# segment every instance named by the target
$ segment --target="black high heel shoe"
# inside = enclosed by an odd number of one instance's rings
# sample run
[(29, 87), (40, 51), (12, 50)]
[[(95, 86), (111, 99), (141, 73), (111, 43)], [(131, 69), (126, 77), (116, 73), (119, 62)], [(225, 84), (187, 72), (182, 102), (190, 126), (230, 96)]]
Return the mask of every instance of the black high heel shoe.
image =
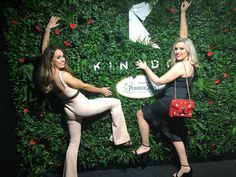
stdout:
[(115, 146), (122, 148), (127, 148), (131, 147), (133, 143), (132, 142), (131, 140), (128, 141), (122, 144), (118, 145)]
[(122, 144), (123, 147), (131, 147), (133, 143), (132, 142), (130, 139), (128, 142)]
[(147, 161), (149, 157), (150, 150), (151, 150), (150, 146), (144, 144), (140, 144), (145, 147), (149, 147), (150, 149), (147, 151), (143, 153), (139, 154), (138, 154), (136, 149), (133, 153), (136, 157), (138, 160), (139, 161), (143, 164), (145, 164)]
[(182, 176), (180, 176), (178, 175), (179, 171), (176, 173), (174, 177), (192, 177), (193, 172), (192, 168), (188, 165), (182, 165), (180, 166), (186, 167), (190, 167), (190, 171), (182, 174)]
[(133, 143), (132, 142), (131, 140), (128, 141), (122, 144), (115, 145), (113, 141), (110, 141), (110, 143), (113, 147), (118, 148), (127, 148), (131, 147)]

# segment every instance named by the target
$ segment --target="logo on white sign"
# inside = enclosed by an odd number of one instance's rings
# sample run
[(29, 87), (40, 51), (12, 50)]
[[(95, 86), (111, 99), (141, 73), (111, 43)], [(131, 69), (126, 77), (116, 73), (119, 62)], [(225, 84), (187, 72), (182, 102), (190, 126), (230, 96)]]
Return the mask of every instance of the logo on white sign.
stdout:
[(126, 97), (133, 98), (146, 98), (154, 96), (157, 91), (162, 89), (166, 86), (164, 85), (157, 85), (152, 82), (144, 75), (139, 75), (135, 77), (135, 78), (131, 76), (123, 79), (116, 85), (116, 88), (119, 94)]

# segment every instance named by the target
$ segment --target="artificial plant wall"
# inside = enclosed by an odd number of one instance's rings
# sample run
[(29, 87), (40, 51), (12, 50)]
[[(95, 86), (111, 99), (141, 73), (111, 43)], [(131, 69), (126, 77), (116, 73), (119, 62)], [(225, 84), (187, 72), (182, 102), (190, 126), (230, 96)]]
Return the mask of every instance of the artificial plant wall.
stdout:
[[(34, 176), (50, 169), (62, 168), (64, 157), (68, 142), (68, 133), (61, 106), (50, 94), (46, 96), (40, 95), (34, 84), (34, 74), (40, 52), (40, 46), (45, 26), (52, 15), (61, 17), (60, 25), (51, 32), (51, 44), (63, 47), (68, 57), (69, 64), (75, 75), (84, 81), (99, 86), (110, 86), (114, 96), (121, 100), (125, 114), (128, 128), (134, 143), (132, 148), (124, 149), (114, 148), (108, 141), (111, 131), (111, 120), (108, 112), (91, 118), (83, 123), (82, 139), (78, 157), (79, 166), (86, 169), (100, 166), (105, 167), (110, 164), (128, 165), (135, 162), (130, 150), (139, 146), (140, 138), (135, 113), (143, 104), (150, 103), (155, 98), (141, 99), (131, 99), (120, 96), (116, 91), (115, 86), (122, 78), (142, 74), (141, 70), (136, 70), (134, 64), (137, 59), (146, 60), (149, 65), (151, 60), (159, 60), (159, 66), (154, 72), (158, 75), (165, 73), (168, 69), (166, 64), (169, 59), (172, 46), (179, 33), (179, 8), (181, 1), (163, 0), (154, 5), (151, 13), (143, 23), (150, 33), (150, 37), (159, 45), (160, 49), (132, 42), (128, 38), (128, 11), (131, 5), (142, 1), (118, 1), (106, 0), (98, 1), (86, 0), (82, 2), (71, 0), (58, 1), (34, 0), (30, 1), (20, 0), (11, 4), (4, 9), (4, 37), (7, 48), (5, 52), (5, 59), (9, 62), (11, 70), (10, 78), (13, 84), (12, 96), (14, 103), (15, 110), (18, 116), (17, 131), (17, 148), (20, 158), (20, 172), (22, 176)], [(212, 1), (202, 0), (193, 1), (187, 12), (189, 31), (189, 36), (193, 41), (197, 49), (200, 65), (192, 91), (192, 97), (195, 101), (196, 105), (193, 119), (188, 121), (189, 135), (187, 143), (187, 149), (190, 158), (199, 160), (215, 157), (221, 157), (227, 154), (236, 152), (236, 120), (235, 107), (236, 85), (235, 68), (236, 31), (235, 27), (236, 13), (236, 3), (232, 0), (225, 1), (217, 0)], [(152, 160), (162, 162), (169, 160), (171, 148), (161, 141), (153, 133), (151, 137), (152, 151), (150, 156)], [(128, 69), (120, 69), (120, 63), (128, 62)], [(101, 97), (102, 95), (89, 94), (85, 93), (88, 97)], [(93, 66), (100, 62), (100, 69), (95, 71)]]

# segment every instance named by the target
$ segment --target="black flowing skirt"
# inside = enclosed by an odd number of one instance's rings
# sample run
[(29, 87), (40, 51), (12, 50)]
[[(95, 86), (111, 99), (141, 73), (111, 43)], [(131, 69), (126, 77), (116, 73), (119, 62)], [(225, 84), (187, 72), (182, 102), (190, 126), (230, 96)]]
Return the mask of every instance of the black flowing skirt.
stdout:
[(168, 96), (164, 96), (164, 97), (155, 101), (149, 105), (144, 105), (141, 109), (144, 115), (145, 120), (159, 131), (160, 131), (166, 136), (173, 142), (178, 141), (182, 141), (186, 138), (187, 132), (187, 128), (185, 122), (185, 118), (170, 118), (169, 115), (169, 109), (171, 101), (172, 98)]

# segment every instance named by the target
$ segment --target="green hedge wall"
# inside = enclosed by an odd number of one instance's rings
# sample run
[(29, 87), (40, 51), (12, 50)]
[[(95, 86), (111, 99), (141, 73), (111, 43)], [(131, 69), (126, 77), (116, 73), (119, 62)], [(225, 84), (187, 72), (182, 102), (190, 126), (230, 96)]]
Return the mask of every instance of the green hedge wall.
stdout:
[[(75, 74), (84, 81), (99, 86), (110, 86), (115, 96), (121, 100), (125, 114), (128, 128), (135, 146), (125, 149), (114, 148), (108, 141), (111, 131), (111, 122), (109, 114), (105, 113), (94, 117), (84, 122), (80, 149), (78, 156), (80, 168), (88, 169), (116, 164), (123, 166), (136, 163), (130, 151), (139, 146), (140, 138), (135, 113), (144, 104), (152, 102), (154, 98), (142, 99), (131, 99), (120, 96), (116, 91), (115, 86), (122, 78), (142, 74), (141, 70), (136, 70), (134, 63), (137, 59), (144, 59), (149, 65), (151, 60), (158, 60), (160, 64), (155, 73), (159, 76), (168, 70), (166, 64), (169, 59), (173, 43), (179, 34), (179, 8), (181, 1), (167, 0), (159, 0), (144, 23), (153, 41), (157, 42), (161, 49), (156, 49), (149, 46), (131, 42), (128, 38), (128, 11), (132, 5), (143, 1), (122, 0), (118, 1), (110, 0), (85, 0), (81, 2), (73, 0), (57, 0), (53, 1), (39, 0), (28, 1), (24, 0), (17, 0), (7, 6), (3, 12), (4, 18), (3, 27), (5, 43), (7, 47), (4, 54), (10, 65), (10, 78), (13, 84), (12, 96), (16, 112), (18, 116), (17, 130), (17, 149), (19, 154), (20, 172), (21, 176), (35, 176), (49, 169), (61, 169), (68, 143), (68, 133), (60, 103), (52, 95), (44, 96), (40, 95), (36, 89), (33, 80), (34, 73), (40, 51), (40, 46), (45, 26), (52, 15), (61, 17), (60, 25), (51, 32), (51, 44), (63, 47), (68, 55), (70, 65)], [(192, 92), (192, 96), (196, 103), (196, 107), (193, 120), (188, 121), (189, 135), (187, 146), (189, 157), (193, 159), (202, 160), (214, 157), (223, 157), (228, 154), (236, 154), (236, 114), (235, 110), (236, 100), (235, 52), (236, 48), (236, 3), (232, 0), (195, 0), (191, 5), (187, 13), (189, 32), (189, 37), (194, 41), (199, 57), (200, 65)], [(150, 156), (153, 161), (164, 162), (169, 160), (172, 149), (153, 135), (151, 137), (152, 151)], [(128, 70), (120, 69), (119, 64), (128, 61)], [(101, 61), (100, 70), (94, 71), (93, 66)], [(101, 95), (84, 93), (90, 98), (101, 97)], [(69, 28), (72, 23), (76, 25), (75, 29)]]

